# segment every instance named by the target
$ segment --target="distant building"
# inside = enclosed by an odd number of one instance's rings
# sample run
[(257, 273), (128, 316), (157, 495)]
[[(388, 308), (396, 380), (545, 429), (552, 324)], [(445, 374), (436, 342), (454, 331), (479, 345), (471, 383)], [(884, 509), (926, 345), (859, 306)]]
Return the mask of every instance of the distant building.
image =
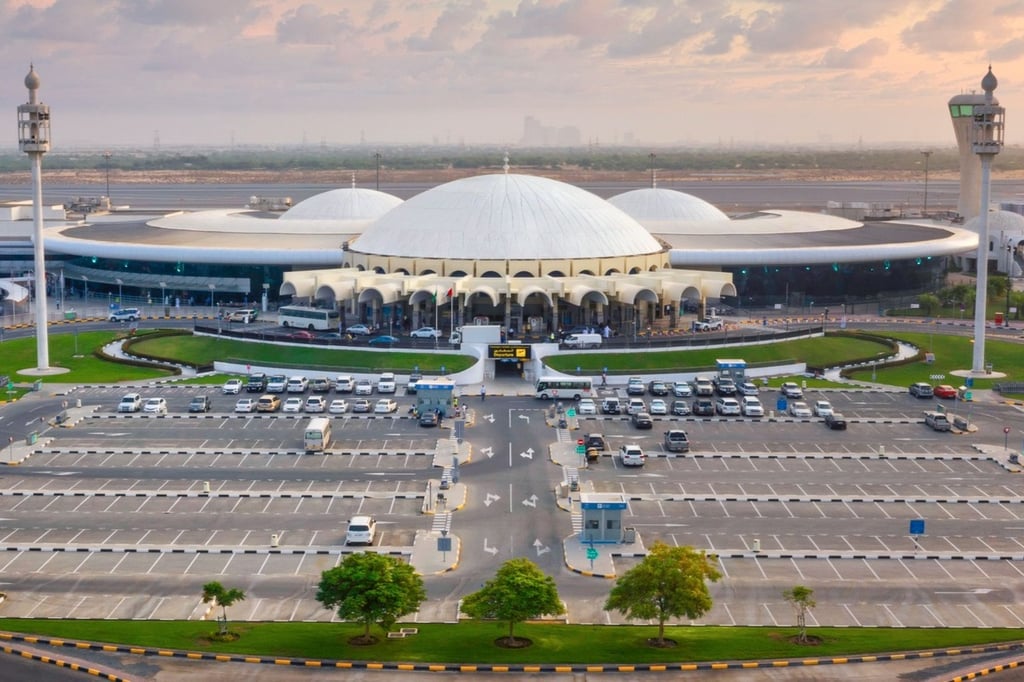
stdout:
[(521, 144), (528, 147), (554, 146), (561, 147), (582, 146), (582, 136), (578, 128), (574, 126), (565, 126), (559, 127), (543, 125), (539, 120), (532, 116), (525, 116), (524, 121), (524, 129)]

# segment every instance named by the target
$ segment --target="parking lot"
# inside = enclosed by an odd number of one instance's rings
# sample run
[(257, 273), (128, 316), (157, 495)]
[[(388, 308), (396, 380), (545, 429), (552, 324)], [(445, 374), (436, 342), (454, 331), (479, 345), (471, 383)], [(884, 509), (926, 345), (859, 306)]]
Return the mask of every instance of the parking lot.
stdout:
[[(655, 416), (652, 430), (636, 430), (625, 416), (583, 416), (564, 429), (550, 427), (551, 404), (527, 398), (493, 398), (474, 404), (466, 437), (474, 454), (461, 466), (466, 505), (450, 514), (451, 532), (463, 542), (452, 572), (425, 576), (430, 597), (416, 620), (455, 620), (461, 582), (481, 583), (511, 556), (528, 556), (555, 578), (574, 622), (625, 622), (599, 609), (610, 583), (575, 573), (564, 565), (559, 543), (572, 532), (569, 515), (555, 507), (555, 490), (565, 473), (545, 456), (549, 446), (598, 431), (605, 435), (610, 451), (579, 474), (594, 491), (622, 493), (628, 501), (627, 520), (648, 548), (654, 541), (695, 546), (715, 555), (725, 578), (712, 587), (716, 607), (702, 622), (769, 624), (790, 622), (791, 612), (780, 593), (798, 583), (813, 587), (819, 604), (812, 617), (832, 625), (1024, 625), (1012, 593), (1021, 583), (1024, 545), (1017, 541), (1024, 513), (1013, 475), (973, 445), (978, 439), (1002, 443), (1001, 423), (1020, 414), (1011, 407), (970, 406), (977, 434), (936, 433), (923, 425), (921, 414), (934, 403), (898, 393), (848, 391), (826, 395), (849, 419), (848, 431), (830, 431), (819, 420), (767, 414), (764, 418)], [(452, 438), (451, 428), (423, 428), (407, 413), (412, 400), (399, 391), (394, 415), (331, 415), (335, 440), (326, 455), (302, 454), (302, 432), (309, 414), (234, 414), (234, 396), (221, 396), (218, 386), (164, 386), (139, 389), (143, 396), (162, 395), (169, 406), (167, 415), (118, 414), (115, 409), (124, 388), (84, 387), (68, 395), (93, 411), (68, 428), (49, 428), (28, 461), (6, 471), (0, 486), (0, 561), (10, 597), (3, 607), (5, 615), (38, 616), (195, 618), (202, 614), (201, 585), (213, 578), (246, 589), (251, 597), (232, 609), (238, 619), (330, 619), (313, 598), (318, 574), (358, 548), (343, 545), (348, 518), (369, 513), (379, 522), (374, 549), (408, 560), (418, 539), (431, 534), (436, 518), (427, 513), (440, 473), (433, 459), (439, 442)], [(662, 448), (661, 435), (670, 427), (688, 431), (692, 452), (673, 456)], [(623, 468), (613, 453), (625, 443), (639, 444), (649, 456), (644, 467)], [(613, 549), (618, 575), (640, 560), (628, 544)], [(212, 396), (212, 412), (189, 415), (187, 405), (197, 392)], [(926, 533), (912, 537), (908, 522), (925, 519)]]

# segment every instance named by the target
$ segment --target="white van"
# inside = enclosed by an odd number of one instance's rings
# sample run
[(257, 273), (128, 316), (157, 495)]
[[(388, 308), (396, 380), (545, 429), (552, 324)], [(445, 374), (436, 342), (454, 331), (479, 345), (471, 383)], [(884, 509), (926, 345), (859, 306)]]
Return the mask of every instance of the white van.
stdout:
[(598, 333), (577, 333), (567, 336), (563, 342), (566, 347), (586, 348), (593, 348), (600, 347), (602, 343), (602, 336)]

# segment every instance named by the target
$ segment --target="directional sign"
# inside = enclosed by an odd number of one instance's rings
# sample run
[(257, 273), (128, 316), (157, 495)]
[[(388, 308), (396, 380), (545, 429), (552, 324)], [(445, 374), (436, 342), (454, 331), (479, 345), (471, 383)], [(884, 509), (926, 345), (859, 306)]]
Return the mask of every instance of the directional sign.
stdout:
[(441, 552), (447, 552), (452, 551), (452, 538), (448, 537), (441, 537), (437, 539), (437, 550)]
[(575, 417), (576, 413), (575, 409), (571, 408), (569, 409), (568, 409), (566, 413), (568, 417)]
[(909, 522), (909, 531), (911, 535), (923, 535), (925, 532), (925, 521), (922, 519), (914, 519)]
[(592, 561), (598, 558), (598, 552), (594, 547), (589, 547), (586, 551), (586, 556), (588, 560)]

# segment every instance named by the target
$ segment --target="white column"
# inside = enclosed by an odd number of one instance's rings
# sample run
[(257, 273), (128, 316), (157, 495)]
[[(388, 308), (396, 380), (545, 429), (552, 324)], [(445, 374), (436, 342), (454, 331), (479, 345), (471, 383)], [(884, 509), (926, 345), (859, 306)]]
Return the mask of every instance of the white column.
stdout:
[(981, 154), (981, 193), (978, 229), (978, 238), (976, 292), (972, 373), (983, 373), (985, 369), (985, 355), (988, 265), (989, 244), (988, 223), (990, 192), (990, 172), (992, 156), (988, 154)]
[(41, 174), (41, 153), (30, 153), (32, 173), (33, 193), (33, 240), (35, 271), (34, 275), (35, 289), (35, 308), (37, 351), (37, 370), (49, 370), (48, 335), (47, 319), (48, 320), (44, 242), (43, 235), (42, 183)]

